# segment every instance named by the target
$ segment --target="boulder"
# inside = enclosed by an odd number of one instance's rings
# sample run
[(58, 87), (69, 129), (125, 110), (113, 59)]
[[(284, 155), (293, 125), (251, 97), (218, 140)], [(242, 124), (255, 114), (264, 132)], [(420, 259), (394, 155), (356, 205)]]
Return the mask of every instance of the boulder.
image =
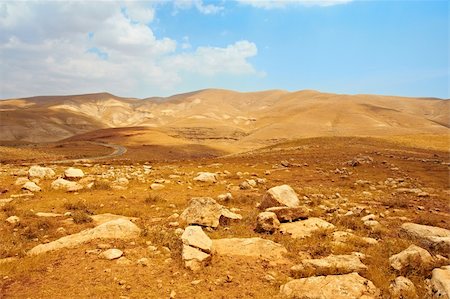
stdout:
[(390, 285), (389, 288), (390, 298), (395, 299), (401, 299), (405, 298), (412, 299), (418, 299), (418, 295), (417, 295), (415, 286), (414, 285), (408, 278), (402, 276), (398, 276)]
[(257, 222), (255, 230), (255, 231), (259, 233), (272, 233), (276, 232), (279, 228), (280, 227), (280, 223), (277, 218), (276, 214), (272, 212), (263, 212), (259, 214), (258, 215), (256, 220)]
[(404, 223), (401, 227), (401, 232), (411, 238), (418, 240), (426, 246), (430, 247), (436, 250), (444, 252), (450, 252), (450, 230), (438, 227), (423, 225), (412, 223)]
[(150, 189), (155, 190), (155, 191), (160, 190), (166, 187), (164, 186), (166, 185), (156, 183), (152, 183), (150, 186)]
[(22, 187), (22, 189), (27, 190), (32, 192), (36, 192), (41, 191), (41, 188), (34, 182), (29, 181), (25, 183)]
[(81, 169), (70, 167), (64, 171), (64, 176), (66, 179), (73, 180), (82, 179), (80, 178), (84, 177), (84, 173)]
[(234, 199), (233, 198), (233, 197), (231, 193), (226, 193), (224, 194), (220, 194), (217, 198), (219, 201), (228, 202)]
[(449, 266), (445, 266), (440, 268), (435, 268), (432, 272), (431, 285), (433, 294), (433, 298), (448, 299), (450, 299), (450, 264)]
[(205, 264), (210, 261), (211, 256), (208, 254), (198, 249), (184, 244), (182, 248), (182, 259), (185, 263), (185, 267), (193, 271), (197, 271), (198, 270)]
[(422, 248), (415, 245), (410, 245), (408, 248), (399, 253), (394, 255), (389, 258), (389, 262), (392, 268), (399, 271), (421, 268), (427, 268), (431, 266), (433, 262), (433, 259), (430, 253), (426, 250)]
[(280, 287), (280, 292), (282, 297), (295, 299), (299, 298), (306, 299), (341, 299), (378, 298), (380, 295), (380, 291), (376, 288), (372, 282), (362, 277), (356, 273), (349, 273), (351, 274), (339, 275), (319, 276), (292, 280)]
[(365, 245), (375, 245), (379, 243), (376, 239), (368, 237), (361, 237), (346, 231), (337, 231), (332, 234), (334, 244), (337, 245), (344, 245), (349, 242), (355, 241), (361, 243)]
[(216, 183), (218, 179), (218, 175), (217, 173), (203, 172), (199, 172), (195, 178), (193, 180), (195, 181), (211, 183)]
[(266, 209), (266, 212), (272, 212), (276, 214), (277, 218), (280, 222), (290, 222), (295, 221), (301, 219), (307, 219), (309, 215), (310, 211), (310, 209), (303, 207), (272, 207)]
[(125, 240), (139, 237), (141, 230), (135, 224), (128, 220), (122, 219), (115, 220), (104, 223), (94, 228), (85, 230), (75, 234), (69, 235), (48, 243), (38, 245), (31, 249), (27, 254), (30, 255), (35, 255), (58, 249), (75, 247), (83, 243), (96, 239), (123, 239)]
[(326, 221), (319, 218), (312, 217), (305, 220), (303, 220), (290, 223), (282, 223), (280, 226), (280, 232), (290, 234), (294, 238), (303, 238), (308, 237), (315, 233), (323, 232), (334, 229), (335, 227), (334, 225)]
[(31, 166), (29, 170), (28, 171), (28, 175), (31, 179), (32, 178), (36, 177), (41, 179), (52, 178), (55, 176), (55, 172), (51, 168), (47, 167), (35, 166)]
[(100, 258), (108, 260), (112, 260), (120, 258), (123, 254), (123, 253), (121, 250), (117, 249), (109, 249), (103, 252), (99, 255)]
[(60, 178), (59, 178), (54, 181), (51, 184), (52, 189), (57, 190), (64, 190), (68, 192), (74, 192), (83, 189), (83, 186), (76, 182), (71, 181)]
[(11, 224), (15, 224), (20, 222), (20, 218), (17, 216), (12, 216), (8, 217), (5, 221)]
[(191, 199), (189, 205), (183, 212), (179, 217), (188, 224), (193, 224), (215, 228), (218, 227), (220, 222), (225, 222), (231, 220), (237, 220), (242, 219), (242, 216), (238, 214), (232, 212), (223, 206), (217, 203), (214, 199), (207, 197), (197, 197)]
[(263, 197), (263, 199), (260, 205), (260, 209), (264, 210), (270, 207), (282, 206), (293, 207), (297, 207), (299, 204), (299, 200), (294, 190), (290, 186), (286, 185), (280, 185), (282, 186), (277, 186), (269, 189)]
[(18, 186), (22, 186), (26, 183), (30, 181), (29, 180), (27, 177), (21, 177), (17, 178), (14, 184), (14, 185)]
[(201, 227), (197, 226), (188, 226), (184, 231), (181, 237), (183, 244), (197, 248), (202, 250), (206, 252), (210, 252), (211, 250), (212, 245), (212, 241), (204, 232)]
[(304, 277), (320, 275), (347, 274), (354, 272), (362, 273), (368, 268), (362, 263), (357, 255), (331, 255), (324, 258), (318, 259), (306, 259), (302, 260), (300, 264), (296, 265), (291, 268), (292, 273), (297, 276)]
[(130, 217), (122, 215), (113, 214), (109, 213), (105, 213), (103, 214), (91, 215), (91, 217), (95, 225), (99, 225), (110, 221), (121, 219), (123, 219), (135, 222), (138, 218), (134, 217)]
[(222, 239), (213, 239), (212, 251), (214, 255), (215, 254), (226, 256), (238, 256), (245, 257), (260, 258), (275, 262), (279, 261), (283, 261), (283, 255), (287, 253), (286, 248), (281, 245), (270, 240), (259, 238), (226, 238)]

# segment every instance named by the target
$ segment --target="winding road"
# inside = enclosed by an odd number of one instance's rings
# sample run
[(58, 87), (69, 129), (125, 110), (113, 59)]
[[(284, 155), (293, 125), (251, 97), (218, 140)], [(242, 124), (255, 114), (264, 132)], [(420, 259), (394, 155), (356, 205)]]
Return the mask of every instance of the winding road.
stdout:
[(70, 159), (53, 161), (50, 163), (60, 164), (78, 162), (87, 162), (100, 160), (114, 158), (122, 155), (126, 153), (127, 152), (127, 148), (121, 145), (116, 144), (112, 144), (97, 142), (90, 141), (89, 143), (114, 149), (114, 151), (108, 155), (92, 157), (87, 158), (75, 159)]

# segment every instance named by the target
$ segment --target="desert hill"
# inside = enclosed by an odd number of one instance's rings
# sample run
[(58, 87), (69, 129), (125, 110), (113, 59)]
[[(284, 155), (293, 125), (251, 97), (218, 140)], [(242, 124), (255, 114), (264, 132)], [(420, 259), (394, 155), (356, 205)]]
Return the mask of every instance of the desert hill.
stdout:
[(145, 127), (153, 133), (147, 135), (157, 139), (183, 144), (194, 142), (232, 145), (240, 147), (252, 147), (294, 138), (322, 136), (371, 136), (433, 134), (448, 134), (450, 122), (450, 101), (431, 98), (414, 98), (372, 95), (340, 95), (308, 90), (293, 92), (274, 90), (244, 93), (226, 90), (208, 89), (162, 98), (153, 98), (139, 99), (118, 97), (108, 93), (104, 93), (68, 96), (44, 96), (0, 101), (0, 141), (9, 141), (48, 142), (73, 137), (79, 134), (105, 129), (131, 127)]

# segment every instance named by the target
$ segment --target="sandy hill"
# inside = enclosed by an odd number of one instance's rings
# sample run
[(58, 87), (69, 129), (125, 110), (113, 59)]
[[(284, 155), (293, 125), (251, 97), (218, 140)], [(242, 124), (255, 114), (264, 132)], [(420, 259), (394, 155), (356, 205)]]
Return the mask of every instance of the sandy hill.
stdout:
[[(293, 92), (274, 90), (244, 93), (226, 90), (209, 89), (172, 96), (167, 98), (150, 98), (144, 99), (122, 98), (106, 93), (66, 96), (35, 97), (0, 101), (0, 141), (24, 141), (37, 142), (54, 141), (97, 130), (130, 127), (146, 127), (152, 133), (145, 134), (146, 138), (181, 143), (194, 140), (201, 143), (228, 144), (239, 147), (250, 147), (295, 138), (319, 136), (374, 136), (428, 134), (448, 134), (450, 122), (450, 101), (431, 98), (415, 98), (369, 95), (340, 95), (308, 90)], [(91, 138), (97, 134), (87, 134)], [(144, 142), (142, 135), (138, 141)]]

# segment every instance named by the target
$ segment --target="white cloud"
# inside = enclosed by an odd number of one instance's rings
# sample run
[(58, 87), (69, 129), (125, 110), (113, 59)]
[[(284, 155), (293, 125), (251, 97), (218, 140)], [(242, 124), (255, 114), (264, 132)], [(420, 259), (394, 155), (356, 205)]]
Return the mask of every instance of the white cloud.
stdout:
[(270, 9), (285, 8), (289, 6), (297, 5), (310, 6), (330, 6), (352, 2), (354, 0), (235, 0), (238, 2), (243, 4), (252, 6), (257, 8)]
[[(244, 40), (220, 47), (204, 46), (192, 48), (188, 36), (178, 41), (168, 37), (154, 35), (151, 23), (155, 16), (153, 8), (146, 2), (141, 3), (129, 2), (41, 2), (32, 2), (2, 2), (0, 6), (0, 98), (27, 96), (42, 94), (68, 94), (101, 91), (107, 91), (121, 95), (144, 97), (154, 95), (154, 91), (172, 90), (194, 74), (210, 78), (216, 76), (243, 76), (259, 74), (248, 59), (258, 54), (255, 43)], [(140, 5), (144, 5), (145, 12), (136, 12)]]
[(194, 7), (195, 8), (200, 12), (203, 14), (215, 14), (223, 10), (224, 8), (223, 6), (212, 4), (206, 4), (201, 0), (175, 0), (174, 5), (175, 9), (190, 9)]

